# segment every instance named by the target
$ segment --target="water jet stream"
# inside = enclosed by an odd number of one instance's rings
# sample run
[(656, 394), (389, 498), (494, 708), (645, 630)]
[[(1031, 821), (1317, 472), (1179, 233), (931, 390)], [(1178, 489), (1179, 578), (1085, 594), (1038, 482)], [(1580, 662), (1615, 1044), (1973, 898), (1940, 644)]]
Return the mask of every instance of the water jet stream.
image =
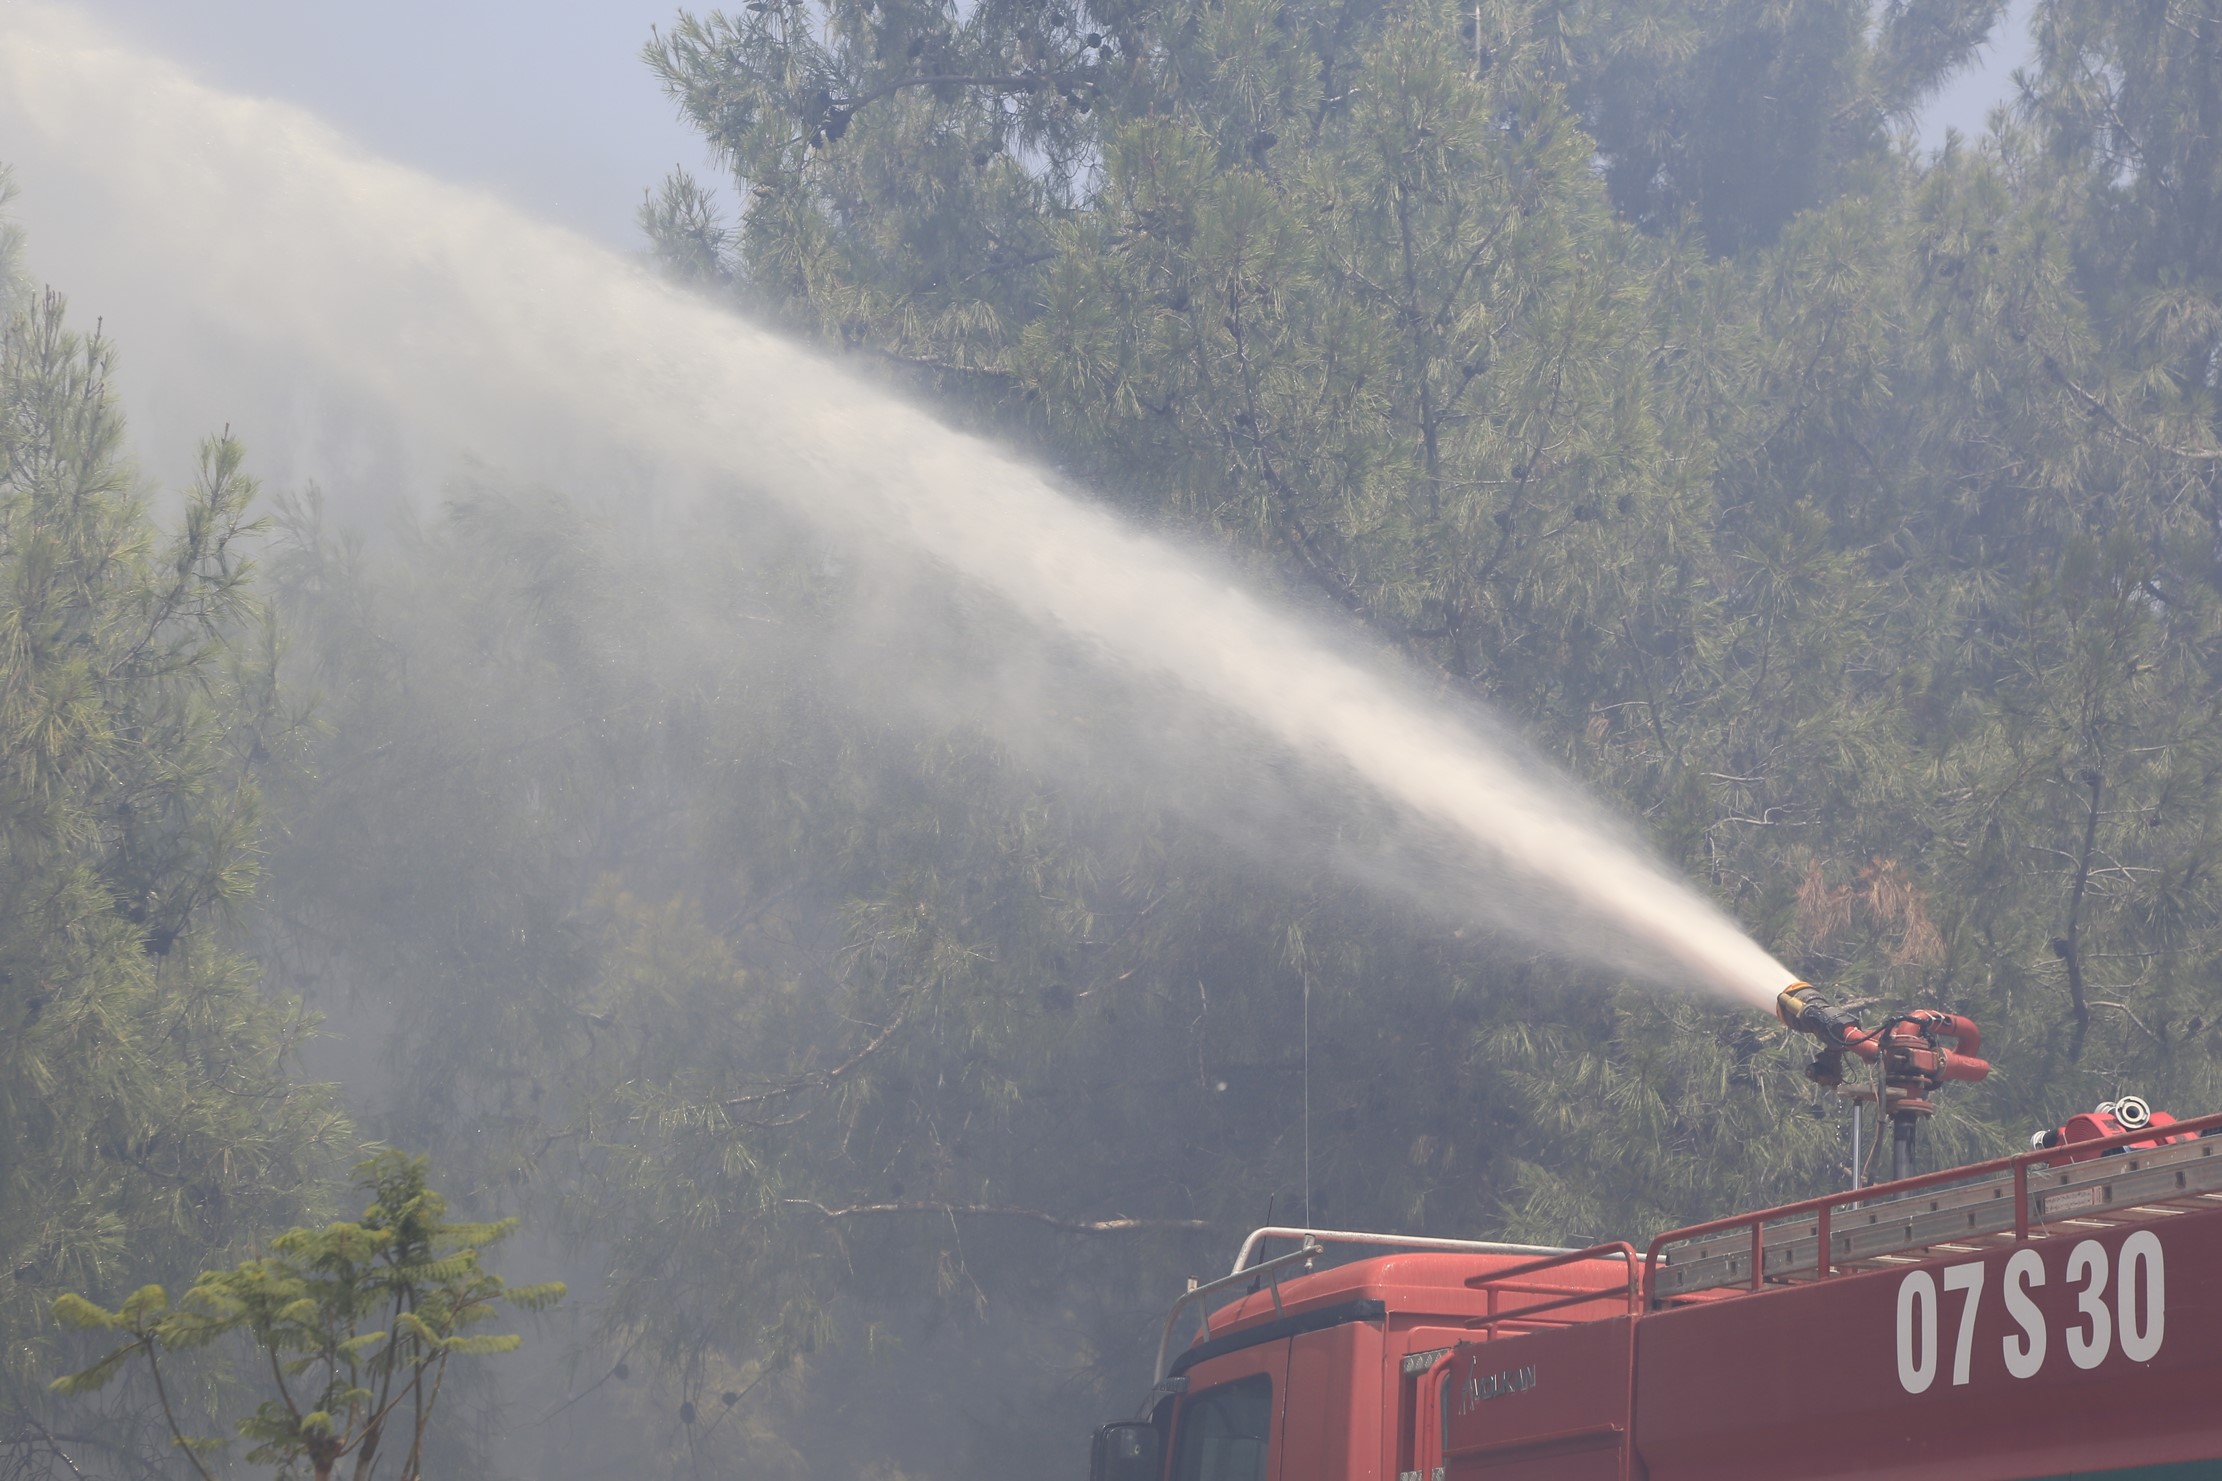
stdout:
[(299, 109), (207, 89), (171, 64), (123, 50), (76, 19), (14, 0), (0, 21), (0, 148), (70, 186), (70, 209), (100, 209), (140, 273), (163, 274), (162, 290), (266, 343), (306, 354), (401, 417), (500, 460), (559, 426), (585, 426), (703, 479), (746, 479), (838, 539), (890, 541), (1122, 666), (1169, 681), (1306, 758), (1346, 771), (1393, 808), (1470, 852), (1474, 872), (1503, 886), (1464, 908), (1553, 949), (1665, 980), (1698, 984), (1765, 1011), (1792, 976), (1727, 918), (1576, 802), (1571, 784), (1514, 763), (1471, 728), (1170, 544), (1068, 496), (995, 446), (952, 430), (807, 351), (667, 286), (637, 264), (492, 199), (365, 155)]

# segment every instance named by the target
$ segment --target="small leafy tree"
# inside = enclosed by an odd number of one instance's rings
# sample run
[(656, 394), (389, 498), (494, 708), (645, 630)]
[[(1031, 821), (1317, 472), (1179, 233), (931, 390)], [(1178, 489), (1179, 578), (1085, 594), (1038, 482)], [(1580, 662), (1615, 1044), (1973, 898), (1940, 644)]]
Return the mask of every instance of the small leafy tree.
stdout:
[(511, 1288), (482, 1265), (482, 1249), (510, 1234), (516, 1222), (450, 1223), (443, 1198), (426, 1186), (425, 1160), (389, 1151), (359, 1165), (360, 1179), (373, 1198), (360, 1221), (289, 1230), (271, 1241), (271, 1254), (202, 1274), (174, 1307), (159, 1285), (144, 1286), (113, 1312), (71, 1293), (55, 1300), (55, 1317), (76, 1328), (122, 1332), (129, 1339), (86, 1368), (52, 1384), (62, 1394), (98, 1391), (142, 1356), (175, 1441), (203, 1481), (214, 1481), (204, 1457), (223, 1442), (185, 1435), (163, 1373), (162, 1354), (205, 1347), (232, 1333), (244, 1333), (267, 1367), (275, 1393), (235, 1426), (254, 1446), (247, 1460), (325, 1481), (351, 1456), (353, 1477), (368, 1477), (387, 1435), (398, 1427), (408, 1444), (401, 1481), (418, 1478), (427, 1433), (451, 1357), (510, 1352), (521, 1344), (518, 1335), (473, 1333), (503, 1303), (530, 1310), (549, 1308), (565, 1293), (561, 1282)]

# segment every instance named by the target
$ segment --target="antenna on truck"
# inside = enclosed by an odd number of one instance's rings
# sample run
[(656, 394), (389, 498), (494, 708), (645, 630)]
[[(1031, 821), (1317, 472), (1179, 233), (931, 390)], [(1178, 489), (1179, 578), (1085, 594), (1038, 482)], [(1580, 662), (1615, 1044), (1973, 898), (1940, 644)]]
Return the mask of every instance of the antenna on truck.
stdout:
[(1309, 1227), (1313, 1221), (1311, 1190), (1311, 1125), (1309, 1012), (1311, 993), (1311, 978), (1308, 968), (1303, 975), (1302, 1004), (1302, 1181), (1303, 1223)]

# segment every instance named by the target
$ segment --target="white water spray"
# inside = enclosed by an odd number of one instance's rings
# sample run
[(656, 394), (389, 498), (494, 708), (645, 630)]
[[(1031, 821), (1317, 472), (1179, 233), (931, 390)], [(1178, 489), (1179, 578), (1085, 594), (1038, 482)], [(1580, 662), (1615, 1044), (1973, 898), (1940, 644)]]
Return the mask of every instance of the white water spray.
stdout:
[(500, 462), (526, 458), (552, 427), (585, 427), (702, 478), (748, 482), (839, 539), (891, 542), (1132, 671), (1167, 679), (1302, 756), (1345, 771), (1426, 831), (1458, 840), (1468, 871), (1499, 886), (1465, 907), (1554, 949), (1666, 979), (1695, 982), (1765, 1010), (1792, 976), (1718, 911), (1571, 802), (1571, 785), (1521, 770), (1464, 725), (1169, 545), (1068, 497), (994, 446), (955, 432), (802, 349), (674, 290), (618, 256), (494, 201), (362, 154), (299, 110), (208, 90), (169, 64), (121, 50), (74, 20), (12, 0), (0, 20), (0, 157), (36, 162), (129, 253), (132, 269), (244, 334), (310, 356), (405, 419)]

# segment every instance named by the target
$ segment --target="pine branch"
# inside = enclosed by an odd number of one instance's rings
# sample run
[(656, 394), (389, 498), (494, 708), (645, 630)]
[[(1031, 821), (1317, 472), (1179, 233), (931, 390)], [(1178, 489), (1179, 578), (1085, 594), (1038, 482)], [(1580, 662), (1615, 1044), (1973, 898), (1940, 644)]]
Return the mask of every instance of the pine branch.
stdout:
[(164, 1420), (171, 1432), (175, 1445), (184, 1455), (201, 1481), (214, 1481), (214, 1478), (200, 1459), (193, 1444), (179, 1426), (173, 1406), (160, 1372), (155, 1340), (151, 1334), (142, 1339), (150, 1373)]
[(2079, 944), (2080, 912), (2090, 876), (2100, 812), (2100, 801), (2103, 779), (2097, 769), (2087, 769), (2078, 777), (2089, 787), (2090, 797), (2082, 843), (2071, 888), (2064, 936), (2053, 943), (2053, 949), (2066, 966), (2074, 1026), (2069, 1045), (2069, 1059), (2080, 1060), (2091, 1016), (2082, 973), (2082, 956)]
[(1060, 72), (1056, 73), (1023, 73), (1006, 75), (978, 74), (934, 74), (897, 78), (844, 98), (830, 100), (828, 111), (845, 111), (851, 113), (865, 105), (910, 88), (944, 86), (981, 87), (1024, 92), (1035, 92), (1069, 83), (1094, 81), (1087, 73)]
[(1015, 383), (1018, 378), (1015, 372), (995, 367), (963, 365), (932, 357), (905, 354), (891, 349), (874, 347), (873, 353), (892, 363), (911, 368), (991, 380), (1001, 384)]
[(2051, 353), (2039, 348), (2040, 361), (2049, 374), (2119, 435), (2140, 446), (2179, 459), (2195, 462), (2222, 462), (2222, 450), (2188, 449), (2158, 440), (2131, 426), (2100, 397), (2070, 376)]
[(817, 1071), (768, 1090), (731, 1097), (718, 1104), (727, 1108), (772, 1102), (788, 1098), (809, 1089), (829, 1089), (885, 1046), (909, 1019), (913, 1006), (907, 1005), (871, 1040), (848, 1059), (827, 1070)]

